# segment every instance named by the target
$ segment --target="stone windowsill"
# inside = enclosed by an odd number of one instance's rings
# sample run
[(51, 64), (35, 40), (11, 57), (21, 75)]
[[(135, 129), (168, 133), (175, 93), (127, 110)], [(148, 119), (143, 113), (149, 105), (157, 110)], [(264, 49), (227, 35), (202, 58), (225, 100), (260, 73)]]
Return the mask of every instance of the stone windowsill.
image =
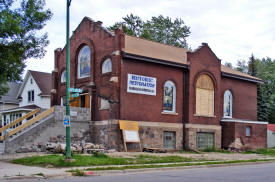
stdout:
[(109, 108), (100, 108), (99, 111), (105, 110), (109, 110)]
[(212, 118), (216, 118), (216, 116), (206, 115), (193, 114), (195, 115), (193, 116), (199, 117), (203, 117)]
[(178, 113), (174, 112), (161, 112), (161, 114), (170, 115), (178, 115)]

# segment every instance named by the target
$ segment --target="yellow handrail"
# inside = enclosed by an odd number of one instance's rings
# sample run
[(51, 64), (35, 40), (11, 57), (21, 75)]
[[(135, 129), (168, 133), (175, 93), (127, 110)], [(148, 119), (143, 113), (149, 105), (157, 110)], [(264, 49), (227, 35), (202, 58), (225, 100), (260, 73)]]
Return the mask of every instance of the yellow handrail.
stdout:
[(19, 118), (15, 120), (9, 124), (4, 126), (1, 128), (0, 129), (0, 133), (1, 133), (7, 129), (17, 124), (27, 118), (39, 112), (40, 111), (39, 107), (38, 109), (36, 109)]
[(43, 112), (39, 115), (34, 118), (33, 118), (30, 120), (29, 120), (21, 125), (12, 130), (8, 133), (8, 136), (11, 136), (15, 134), (20, 131), (21, 131), (27, 127), (33, 124), (39, 120), (47, 116), (53, 112), (54, 112), (54, 107), (51, 107), (51, 108)]

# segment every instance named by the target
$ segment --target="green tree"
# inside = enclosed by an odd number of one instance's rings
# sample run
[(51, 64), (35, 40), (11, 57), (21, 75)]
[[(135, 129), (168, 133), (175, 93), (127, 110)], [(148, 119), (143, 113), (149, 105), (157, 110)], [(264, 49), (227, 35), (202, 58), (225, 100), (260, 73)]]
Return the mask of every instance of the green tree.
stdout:
[(256, 76), (257, 74), (257, 65), (255, 64), (257, 64), (255, 59), (253, 55), (253, 53), (249, 59), (248, 66), (248, 74), (252, 76)]
[(234, 68), (237, 70), (246, 73), (250, 74), (251, 76), (255, 76), (262, 79), (264, 83), (258, 84), (257, 91), (257, 96), (258, 94), (257, 100), (258, 120), (261, 121), (268, 121), (271, 123), (275, 123), (275, 61), (270, 58), (257, 59), (252, 55), (249, 59), (248, 64), (244, 61), (238, 61), (237, 68)]
[(233, 69), (233, 67), (232, 63), (228, 62), (225, 62), (225, 66), (230, 68)]
[(235, 67), (236, 70), (241, 72), (246, 73), (248, 72), (248, 67), (246, 61), (244, 60), (240, 61), (242, 60), (238, 60), (237, 65), (236, 69)]
[(47, 39), (47, 34), (39, 34), (38, 31), (42, 29), (45, 25), (47, 21), (51, 18), (52, 14), (50, 10), (44, 8), (45, 4), (45, 0), (20, 0), (20, 7), (16, 7), (16, 0), (0, 0), (0, 74), (0, 97), (8, 91), (7, 81), (17, 81), (22, 80), (20, 76), (25, 66), (25, 60), (29, 58), (42, 58), (45, 54), (45, 47), (50, 43)]
[(122, 26), (124, 31), (127, 35), (130, 35), (156, 41), (162, 43), (180, 47), (187, 48), (188, 48), (188, 45), (186, 39), (190, 34), (190, 27), (186, 26), (183, 20), (178, 18), (173, 21), (171, 18), (160, 15), (157, 17), (152, 17), (151, 20), (144, 21), (138, 16), (136, 16), (132, 14), (130, 14), (125, 17), (121, 18), (124, 20), (121, 22), (117, 22), (112, 26), (108, 27), (109, 30), (114, 30)]

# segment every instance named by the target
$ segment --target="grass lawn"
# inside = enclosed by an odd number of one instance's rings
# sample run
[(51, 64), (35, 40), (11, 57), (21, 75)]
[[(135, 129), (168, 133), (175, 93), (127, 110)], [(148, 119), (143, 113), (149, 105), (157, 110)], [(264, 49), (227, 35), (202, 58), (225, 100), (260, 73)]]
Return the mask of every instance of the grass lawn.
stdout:
[[(166, 156), (158, 157), (160, 156), (142, 155), (136, 156), (136, 158), (111, 157), (104, 154), (100, 154), (90, 155), (79, 155), (75, 154), (71, 157), (75, 160), (70, 162), (64, 160), (66, 156), (62, 155), (58, 155), (54, 154), (52, 155), (38, 156), (27, 157), (13, 160), (12, 162), (18, 164), (20, 164), (32, 166), (41, 166), (45, 167), (46, 166), (51, 165), (54, 167), (65, 167), (84, 166), (88, 166), (115, 165), (121, 165), (142, 164), (146, 164), (165, 163), (184, 162), (199, 161), (194, 159), (178, 156)], [(199, 160), (202, 161), (204, 160)]]
[(260, 154), (264, 155), (275, 156), (275, 148), (269, 148), (267, 149), (263, 149), (253, 150), (242, 152), (245, 154)]
[[(93, 171), (112, 170), (120, 170), (133, 169), (152, 168), (174, 167), (193, 166), (213, 165), (226, 164), (246, 163), (257, 162), (261, 162), (270, 161), (272, 160), (264, 159), (258, 159), (260, 160), (254, 159), (250, 159), (252, 160), (242, 160), (224, 161), (207, 161), (200, 163), (176, 163), (161, 165), (156, 164), (146, 165), (141, 165), (135, 166), (137, 165), (125, 166), (119, 166), (103, 167), (87, 168), (83, 170), (76, 169), (74, 170), (69, 170), (66, 172), (70, 172), (79, 173), (81, 174), (85, 171)], [(76, 175), (78, 175), (77, 173)]]

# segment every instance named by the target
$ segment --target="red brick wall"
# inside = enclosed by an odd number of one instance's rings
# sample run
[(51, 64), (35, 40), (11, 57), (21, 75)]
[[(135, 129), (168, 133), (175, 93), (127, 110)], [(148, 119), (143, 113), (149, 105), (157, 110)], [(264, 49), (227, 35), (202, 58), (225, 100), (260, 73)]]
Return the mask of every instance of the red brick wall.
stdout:
[[(263, 124), (258, 124), (240, 123), (235, 123), (235, 137), (237, 138), (241, 138), (243, 142), (247, 149), (248, 148), (254, 149), (261, 148), (266, 148), (267, 146), (267, 125)], [(246, 137), (246, 126), (251, 127), (251, 137)]]
[[(127, 60), (123, 60), (121, 67), (121, 87), (120, 118), (122, 119), (142, 121), (153, 121), (162, 122), (181, 123), (182, 121), (182, 114), (183, 92), (183, 73), (182, 69), (175, 68), (156, 64), (139, 61)], [(127, 73), (146, 76), (151, 77), (155, 77), (157, 80), (157, 87), (156, 96), (147, 95), (131, 93), (127, 93)], [(174, 82), (176, 86), (176, 111), (177, 115), (166, 114), (162, 114), (163, 108), (162, 106), (163, 102), (163, 85), (168, 79)]]
[[(222, 126), (222, 147), (227, 148), (235, 139), (240, 138), (244, 146), (244, 149), (251, 149), (266, 148), (267, 146), (267, 125), (263, 124), (258, 124), (231, 122), (221, 122)], [(246, 136), (246, 127), (251, 127), (251, 136), (249, 137)]]
[(257, 120), (257, 84), (252, 82), (244, 81), (237, 79), (232, 78), (222, 77), (221, 84), (221, 101), (222, 117), (223, 115), (223, 98), (224, 93), (226, 90), (230, 90), (232, 94), (233, 98), (232, 113), (232, 117), (235, 118), (240, 119)]
[[(187, 120), (187, 122), (194, 124), (203, 124), (220, 125), (220, 116), (221, 112), (220, 101), (220, 89), (221, 71), (220, 73), (221, 65), (220, 60), (218, 59), (208, 46), (207, 44), (203, 44), (203, 46), (193, 53), (188, 53), (187, 57), (190, 64), (189, 79), (188, 88), (189, 86), (188, 92), (189, 96), (188, 105), (189, 110)], [(208, 74), (212, 79), (214, 84), (215, 90), (214, 89), (215, 94), (214, 99), (214, 117), (207, 117), (195, 116), (196, 110), (195, 112), (196, 102), (196, 81), (200, 74)]]
[[(118, 83), (110, 82), (110, 77), (119, 77), (120, 63), (120, 55), (111, 54), (114, 52), (121, 49), (119, 43), (121, 35), (120, 31), (116, 32), (115, 36), (110, 35), (108, 32), (101, 28), (101, 22), (93, 22), (85, 17), (74, 32), (70, 39), (70, 65), (71, 69), (70, 74), (71, 74), (70, 87), (79, 88), (83, 88), (83, 90), (93, 96), (91, 101), (93, 106), (92, 109), (93, 120), (102, 120), (112, 118), (117, 118), (119, 112), (118, 108), (119, 94), (119, 90)], [(60, 80), (62, 71), (66, 69), (66, 49), (64, 46), (64, 50), (55, 50), (55, 70), (57, 74), (53, 73), (54, 80), (58, 80), (56, 85), (53, 80), (54, 89), (58, 89), (56, 95), (52, 95), (52, 103), (56, 104), (60, 104), (60, 97), (65, 95), (66, 84), (61, 84)], [(78, 52), (84, 45), (88, 45), (91, 51), (90, 73), (91, 73), (89, 78), (85, 78), (79, 79), (77, 77)], [(99, 95), (103, 95), (109, 98), (114, 101), (111, 105), (111, 109), (108, 111), (99, 111)], [(112, 60), (112, 66), (113, 70), (112, 73), (102, 76), (101, 72), (101, 68), (102, 62), (109, 56)], [(95, 89), (88, 88), (87, 86), (90, 82), (94, 82), (96, 87)]]

